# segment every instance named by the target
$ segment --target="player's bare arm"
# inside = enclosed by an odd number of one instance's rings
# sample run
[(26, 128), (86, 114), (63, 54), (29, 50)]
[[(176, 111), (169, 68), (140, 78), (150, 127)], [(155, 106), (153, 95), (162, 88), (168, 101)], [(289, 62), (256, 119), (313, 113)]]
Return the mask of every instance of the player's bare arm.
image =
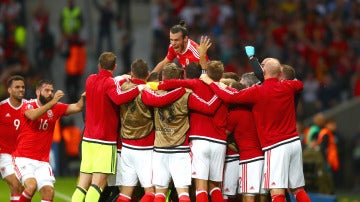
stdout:
[(75, 103), (70, 104), (67, 109), (66, 114), (67, 115), (77, 113), (82, 111), (84, 106), (84, 99), (86, 95), (86, 92), (83, 92), (79, 100)]
[(32, 120), (36, 120), (41, 116), (55, 105), (64, 95), (63, 91), (59, 90), (57, 90), (52, 99), (47, 103), (38, 108), (34, 109), (27, 109), (29, 110), (25, 111), (25, 115), (28, 119)]
[(157, 72), (161, 71), (163, 67), (167, 64), (171, 62), (171, 61), (167, 59), (167, 58), (166, 56), (163, 60), (156, 65), (152, 72)]

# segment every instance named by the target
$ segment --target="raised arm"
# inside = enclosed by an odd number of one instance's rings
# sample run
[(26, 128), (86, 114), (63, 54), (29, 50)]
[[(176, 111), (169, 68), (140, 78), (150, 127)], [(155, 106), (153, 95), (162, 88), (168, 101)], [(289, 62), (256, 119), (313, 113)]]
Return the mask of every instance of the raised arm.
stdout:
[(249, 58), (250, 65), (256, 77), (262, 82), (264, 81), (263, 69), (262, 69), (261, 65), (256, 57), (254, 56), (255, 52), (255, 48), (252, 46), (245, 46), (245, 51), (247, 55)]
[(35, 109), (31, 108), (26, 110), (24, 113), (24, 114), (28, 119), (32, 120), (36, 120), (50, 109), (61, 99), (64, 95), (63, 91), (59, 90), (58, 89), (54, 95), (53, 99), (49, 101), (49, 102), (42, 106)]
[(85, 98), (84, 98), (86, 93), (84, 92), (83, 92), (79, 100), (78, 101), (78, 102), (70, 104), (67, 109), (66, 111), (66, 115), (77, 113), (82, 111), (84, 107)]
[(188, 104), (188, 108), (205, 114), (212, 115), (214, 114), (219, 107), (222, 102), (215, 94), (209, 101), (206, 101), (201, 98), (196, 94), (195, 93), (191, 93), (189, 97)]
[(174, 102), (180, 98), (185, 94), (186, 90), (183, 88), (178, 88), (163, 94), (157, 94), (156, 92), (149, 89), (150, 90), (144, 90), (142, 93), (142, 100), (145, 105), (156, 107), (161, 107), (165, 106)]

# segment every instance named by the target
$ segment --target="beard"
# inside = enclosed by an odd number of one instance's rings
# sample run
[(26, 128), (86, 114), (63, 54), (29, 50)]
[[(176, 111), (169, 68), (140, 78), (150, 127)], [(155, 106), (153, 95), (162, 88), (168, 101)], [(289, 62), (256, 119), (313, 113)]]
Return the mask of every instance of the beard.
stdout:
[(47, 98), (40, 94), (39, 99), (40, 103), (43, 105), (44, 105), (49, 102), (52, 98), (52, 96), (51, 96), (48, 98)]

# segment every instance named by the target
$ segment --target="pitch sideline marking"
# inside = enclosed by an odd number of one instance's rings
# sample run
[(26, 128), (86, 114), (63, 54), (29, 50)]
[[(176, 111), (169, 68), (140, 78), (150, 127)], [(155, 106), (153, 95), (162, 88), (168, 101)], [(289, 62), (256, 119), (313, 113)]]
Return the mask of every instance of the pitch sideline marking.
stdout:
[(60, 192), (56, 191), (55, 192), (55, 197), (61, 198), (62, 199), (68, 202), (71, 202), (71, 197)]

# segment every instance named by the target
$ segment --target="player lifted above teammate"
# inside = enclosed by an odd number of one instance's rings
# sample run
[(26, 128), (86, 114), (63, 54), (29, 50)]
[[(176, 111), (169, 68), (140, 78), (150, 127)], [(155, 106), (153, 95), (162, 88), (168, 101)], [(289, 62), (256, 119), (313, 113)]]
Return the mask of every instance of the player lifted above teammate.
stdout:
[[(189, 63), (194, 62), (200, 62), (200, 56), (198, 50), (197, 51), (198, 44), (189, 38), (189, 34), (184, 21), (182, 19), (179, 24), (172, 27), (171, 26), (170, 33), (170, 44), (168, 48), (168, 52), (166, 57), (160, 62), (159, 62), (153, 70), (153, 72), (157, 72), (161, 70), (164, 66), (165, 65), (171, 62), (176, 58), (181, 66), (181, 67), (185, 68)], [(206, 56), (207, 60), (209, 59)]]

